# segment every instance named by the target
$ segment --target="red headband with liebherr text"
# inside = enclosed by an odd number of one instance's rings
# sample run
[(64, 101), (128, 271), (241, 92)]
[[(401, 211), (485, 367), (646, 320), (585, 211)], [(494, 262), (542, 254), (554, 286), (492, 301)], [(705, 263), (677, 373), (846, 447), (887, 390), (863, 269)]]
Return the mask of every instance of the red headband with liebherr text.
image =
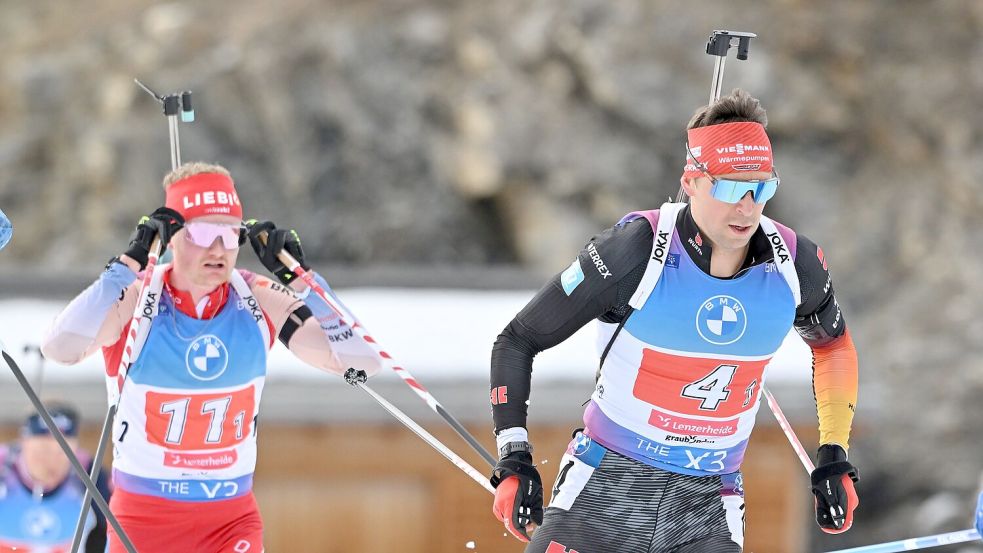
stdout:
[(216, 173), (200, 173), (182, 179), (173, 183), (167, 187), (165, 206), (174, 210), (181, 214), (186, 221), (206, 215), (229, 215), (242, 220), (242, 207), (233, 182), (230, 177)]
[(687, 131), (688, 145), (687, 162), (684, 168), (683, 178), (696, 178), (704, 175), (699, 166), (703, 166), (710, 175), (719, 175), (746, 172), (773, 172), (773, 154), (770, 141), (764, 127), (760, 123), (748, 122), (734, 122), (695, 128)]

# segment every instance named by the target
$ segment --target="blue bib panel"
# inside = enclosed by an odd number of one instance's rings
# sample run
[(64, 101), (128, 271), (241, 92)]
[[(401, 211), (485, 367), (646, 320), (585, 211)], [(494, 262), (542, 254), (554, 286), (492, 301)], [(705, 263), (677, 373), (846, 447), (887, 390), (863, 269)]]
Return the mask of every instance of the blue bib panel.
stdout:
[(596, 389), (584, 418), (588, 435), (610, 449), (650, 465), (688, 475), (728, 474), (738, 470), (750, 435), (767, 364), (783, 342), (793, 323), (796, 305), (790, 286), (774, 263), (757, 264), (735, 279), (718, 279), (703, 272), (688, 255), (677, 233), (673, 235), (659, 281), (641, 308), (631, 313), (607, 354)]
[(243, 306), (235, 290), (229, 286), (230, 298), (214, 318), (202, 320), (183, 314), (174, 305), (170, 294), (163, 295), (159, 312), (152, 325), (141, 355), (129, 368), (128, 379), (136, 384), (165, 388), (196, 389), (206, 390), (241, 385), (266, 374), (266, 349), (250, 311)]
[[(0, 548), (8, 547), (29, 548), (53, 547), (70, 548), (81, 507), (84, 494), (84, 487), (76, 478), (72, 477), (55, 491), (38, 499), (22, 484), (12, 468), (6, 471), (0, 485)], [(95, 524), (94, 515), (90, 512), (87, 522), (89, 529)]]
[(214, 318), (202, 320), (188, 316), (176, 309), (170, 294), (164, 294), (140, 355), (130, 367), (122, 396), (114, 438), (114, 480), (117, 486), (129, 492), (187, 501), (209, 501), (241, 496), (250, 492), (256, 457), (255, 427), (266, 370), (267, 349), (252, 308), (244, 303), (230, 285), (230, 298)]

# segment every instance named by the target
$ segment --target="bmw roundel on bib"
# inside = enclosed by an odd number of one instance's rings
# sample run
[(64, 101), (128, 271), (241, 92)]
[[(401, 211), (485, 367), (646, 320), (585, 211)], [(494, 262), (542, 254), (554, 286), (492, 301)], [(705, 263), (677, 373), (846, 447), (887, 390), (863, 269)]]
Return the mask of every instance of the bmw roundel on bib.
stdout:
[(42, 505), (29, 508), (22, 517), (22, 530), (24, 534), (38, 540), (48, 541), (57, 538), (61, 531), (61, 521), (55, 512), (48, 508)]
[(214, 380), (224, 373), (228, 364), (228, 351), (224, 343), (216, 335), (205, 335), (194, 340), (187, 349), (185, 362), (189, 373), (193, 378), (204, 381)]
[(718, 295), (707, 299), (701, 305), (697, 313), (696, 324), (699, 335), (707, 342), (717, 345), (727, 345), (738, 341), (745, 333), (747, 326), (747, 318), (745, 309), (741, 302), (732, 296), (724, 295)]

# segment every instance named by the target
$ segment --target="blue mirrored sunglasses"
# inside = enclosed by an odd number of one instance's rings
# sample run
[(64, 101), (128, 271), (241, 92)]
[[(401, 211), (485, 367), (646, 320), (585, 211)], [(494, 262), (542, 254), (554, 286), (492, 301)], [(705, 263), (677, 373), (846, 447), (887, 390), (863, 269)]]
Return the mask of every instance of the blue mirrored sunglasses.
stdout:
[(780, 182), (780, 178), (775, 171), (773, 178), (762, 180), (745, 181), (717, 178), (705, 173), (713, 184), (711, 194), (715, 199), (732, 204), (738, 203), (750, 191), (756, 204), (762, 204), (771, 199), (777, 191)]

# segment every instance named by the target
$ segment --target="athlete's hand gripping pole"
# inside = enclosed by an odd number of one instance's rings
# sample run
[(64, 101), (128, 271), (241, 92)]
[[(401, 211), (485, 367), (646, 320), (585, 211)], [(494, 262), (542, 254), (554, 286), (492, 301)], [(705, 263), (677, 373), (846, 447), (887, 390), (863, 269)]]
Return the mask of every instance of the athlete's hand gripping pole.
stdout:
[[(342, 323), (348, 325), (356, 335), (370, 346), (380, 358), (383, 364), (395, 371), (412, 390), (434, 411), (439, 415), (493, 468), (496, 463), (496, 458), (489, 453), (474, 436), (469, 433), (458, 420), (447, 411), (428, 390), (421, 385), (405, 368), (396, 364), (392, 356), (383, 349), (359, 322), (356, 318), (319, 285), (310, 273), (304, 269), (296, 259), (286, 251), (282, 250), (277, 254), (278, 259), (292, 272), (305, 283), (338, 315)], [(259, 239), (266, 243), (265, 234), (261, 234)]]
[(846, 532), (852, 526), (854, 509), (858, 506), (859, 502), (854, 486), (858, 479), (857, 469), (846, 460), (846, 453), (840, 445), (830, 444), (821, 446), (819, 452), (820, 467), (815, 466), (796, 435), (773, 395), (765, 387), (764, 392), (769, 407), (809, 475), (816, 501), (817, 523), (824, 532), (834, 534)]
[(67, 457), (73, 470), (85, 487), (98, 507), (117, 533), (126, 550), (130, 553), (136, 553), (135, 548), (115, 516), (111, 511), (107, 503), (67, 442), (64, 436), (39, 398), (14, 360), (8, 353), (5, 346), (0, 341), (0, 353), (39, 414), (51, 434)]
[(495, 500), (493, 504), (493, 514), (504, 523), (506, 530), (519, 540), (525, 542), (530, 542), (529, 530), (531, 525), (540, 526), (543, 522), (543, 492), (541, 476), (533, 463), (531, 451), (515, 451), (501, 458), (493, 471), (490, 481), (496, 490)]
[[(725, 30), (714, 30), (710, 35), (706, 48), (706, 53), (715, 57), (715, 61), (708, 105), (715, 103), (720, 97), (726, 60), (730, 47), (737, 46), (737, 60), (748, 60), (750, 41), (757, 34), (745, 32), (733, 32)], [(685, 200), (684, 190), (681, 186), (676, 196), (676, 202), (681, 202)]]
[(495, 490), (485, 476), (474, 468), (405, 414), (365, 384), (366, 378), (366, 373), (349, 367), (344, 376), (345, 380), (351, 385), (362, 389), (398, 420), (417, 435), (490, 493), (494, 494)]

